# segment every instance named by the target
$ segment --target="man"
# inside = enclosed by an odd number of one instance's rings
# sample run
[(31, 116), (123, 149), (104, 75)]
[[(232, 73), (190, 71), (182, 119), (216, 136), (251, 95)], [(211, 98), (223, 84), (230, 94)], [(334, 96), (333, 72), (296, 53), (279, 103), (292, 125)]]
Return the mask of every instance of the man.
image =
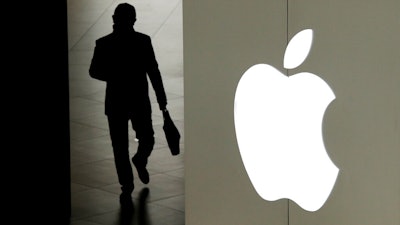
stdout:
[(148, 82), (147, 78), (149, 78), (155, 91), (160, 110), (166, 112), (167, 100), (161, 76), (155, 56), (150, 37), (144, 34), (135, 31), (133, 27), (136, 20), (136, 13), (135, 9), (131, 4), (123, 3), (117, 6), (112, 17), (114, 23), (113, 28), (113, 32), (97, 40), (89, 71), (90, 76), (96, 79), (106, 82), (105, 114), (107, 115), (115, 162), (118, 177), (122, 192), (120, 196), (121, 200), (126, 199), (131, 199), (131, 194), (134, 188), (133, 175), (132, 168), (130, 162), (129, 150), (128, 127), (130, 120), (139, 142), (138, 148), (136, 154), (132, 157), (132, 161), (139, 175), (140, 180), (146, 184), (149, 182), (149, 175), (146, 166), (154, 145), (154, 133), (152, 123), (152, 111), (148, 91)]

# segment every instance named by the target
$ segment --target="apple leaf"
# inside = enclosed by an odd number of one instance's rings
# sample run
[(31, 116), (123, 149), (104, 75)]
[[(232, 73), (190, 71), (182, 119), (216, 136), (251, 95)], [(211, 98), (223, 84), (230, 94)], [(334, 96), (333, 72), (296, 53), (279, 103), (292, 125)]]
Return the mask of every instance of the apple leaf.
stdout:
[(297, 67), (302, 64), (307, 57), (310, 51), (312, 44), (313, 37), (313, 33), (312, 29), (306, 29), (297, 33), (290, 41), (287, 46), (284, 57), (284, 68), (289, 69), (293, 69)]

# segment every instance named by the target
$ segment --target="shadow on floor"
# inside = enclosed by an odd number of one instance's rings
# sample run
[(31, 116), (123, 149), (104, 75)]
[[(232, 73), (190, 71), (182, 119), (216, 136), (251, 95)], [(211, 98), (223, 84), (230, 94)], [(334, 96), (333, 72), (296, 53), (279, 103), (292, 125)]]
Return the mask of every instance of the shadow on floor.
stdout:
[(130, 202), (126, 202), (121, 205), (120, 212), (119, 220), (118, 224), (121, 225), (151, 225), (151, 221), (147, 210), (146, 200), (149, 194), (149, 187), (148, 189), (147, 187), (142, 189), (139, 195), (139, 198), (136, 205), (132, 200)]

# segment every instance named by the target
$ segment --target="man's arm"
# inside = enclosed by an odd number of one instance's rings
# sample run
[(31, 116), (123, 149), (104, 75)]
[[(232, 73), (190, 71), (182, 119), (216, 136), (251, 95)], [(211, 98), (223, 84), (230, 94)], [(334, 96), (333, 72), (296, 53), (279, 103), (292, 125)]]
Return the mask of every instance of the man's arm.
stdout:
[(165, 91), (160, 71), (158, 67), (158, 64), (155, 57), (154, 50), (152, 46), (151, 39), (149, 38), (148, 40), (146, 52), (147, 57), (146, 60), (147, 73), (149, 77), (155, 92), (159, 106), (160, 110), (166, 110), (167, 100)]
[(102, 50), (101, 46), (99, 46), (97, 42), (96, 40), (96, 45), (94, 51), (93, 57), (90, 65), (89, 72), (90, 76), (93, 78), (103, 81), (107, 81), (106, 76), (107, 73), (105, 69), (104, 68), (105, 63), (106, 63), (104, 59), (104, 54), (105, 54)]

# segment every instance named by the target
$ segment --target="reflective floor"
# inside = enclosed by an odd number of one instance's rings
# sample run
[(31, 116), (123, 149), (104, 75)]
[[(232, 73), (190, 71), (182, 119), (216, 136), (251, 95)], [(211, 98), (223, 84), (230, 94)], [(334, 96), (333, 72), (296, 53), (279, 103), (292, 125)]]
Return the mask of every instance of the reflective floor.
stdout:
[[(177, 225), (184, 224), (185, 213), (184, 206), (184, 175), (183, 160), (184, 154), (183, 79), (182, 0), (147, 0), (125, 1), (103, 0), (68, 0), (69, 73), (70, 87), (71, 166), (71, 178), (72, 200), (71, 225), (113, 225), (120, 224), (161, 225)], [(116, 6), (124, 1), (136, 6), (137, 15), (136, 30), (151, 36), (155, 52), (163, 78), (168, 100), (168, 109), (181, 134), (181, 154), (177, 156), (172, 156), (168, 148), (162, 128), (163, 122), (153, 90), (149, 88), (153, 107), (153, 120), (156, 142), (154, 150), (149, 160), (148, 168), (150, 175), (150, 184), (144, 185), (140, 181), (134, 168), (135, 180), (135, 189), (132, 195), (134, 202), (133, 208), (128, 211), (122, 211), (119, 202), (120, 187), (117, 179), (106, 117), (104, 111), (105, 83), (90, 78), (88, 70), (96, 39), (112, 31), (112, 15)], [(130, 129), (130, 151), (133, 155), (136, 150), (135, 133)]]

